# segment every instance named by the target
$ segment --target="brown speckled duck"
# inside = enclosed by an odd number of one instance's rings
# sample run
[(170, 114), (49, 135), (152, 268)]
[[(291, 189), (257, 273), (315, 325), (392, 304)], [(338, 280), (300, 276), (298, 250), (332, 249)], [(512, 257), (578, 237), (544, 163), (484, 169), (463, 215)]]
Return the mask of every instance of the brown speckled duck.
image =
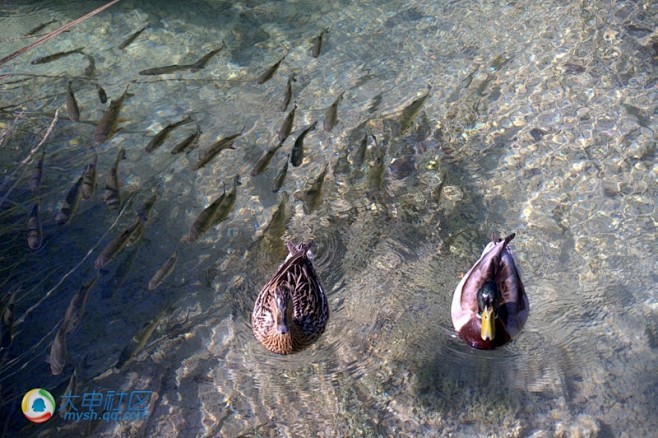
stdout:
[(309, 346), (321, 336), (325, 329), (329, 316), (328, 304), (321, 284), (313, 264), (313, 255), (310, 250), (312, 242), (296, 245), (288, 241), (287, 246), (289, 254), (272, 278), (263, 286), (256, 300), (252, 316), (252, 329), (255, 336), (266, 349), (277, 354), (289, 354), (297, 352)]
[(494, 349), (507, 343), (519, 334), (528, 317), (529, 311), (529, 304), (509, 243), (515, 236), (514, 232), (503, 240), (494, 235), (491, 242), (486, 246), (480, 258), (461, 280), (454, 292), (451, 309), (452, 322), (460, 337), (473, 347), (480, 349)]

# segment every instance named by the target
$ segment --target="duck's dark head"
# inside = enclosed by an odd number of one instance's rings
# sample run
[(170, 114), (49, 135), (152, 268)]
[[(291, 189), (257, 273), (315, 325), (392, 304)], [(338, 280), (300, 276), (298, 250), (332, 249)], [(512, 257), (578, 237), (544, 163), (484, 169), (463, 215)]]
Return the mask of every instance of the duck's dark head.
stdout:
[(293, 314), (293, 304), (292, 297), (287, 287), (280, 286), (276, 288), (274, 295), (274, 313), (277, 332), (281, 335), (285, 335), (290, 332)]
[(499, 293), (496, 283), (492, 281), (486, 281), (477, 293), (478, 307), (478, 313), (481, 319), (481, 338), (486, 341), (495, 339), (495, 320), (497, 316), (495, 312), (495, 302), (497, 301)]

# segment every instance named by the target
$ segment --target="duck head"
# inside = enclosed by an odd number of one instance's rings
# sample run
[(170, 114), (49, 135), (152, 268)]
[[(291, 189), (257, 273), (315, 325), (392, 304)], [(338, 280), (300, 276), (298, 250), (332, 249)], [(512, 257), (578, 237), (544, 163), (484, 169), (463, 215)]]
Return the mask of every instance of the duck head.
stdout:
[(483, 341), (492, 341), (495, 337), (495, 320), (497, 317), (495, 310), (495, 306), (499, 293), (496, 283), (492, 281), (486, 281), (478, 291), (477, 296), (478, 306), (479, 310), (478, 315), (481, 319), (481, 331), (480, 335)]
[(276, 326), (276, 330), (279, 335), (287, 335), (291, 330), (291, 324), (293, 320), (294, 309), (293, 304), (292, 297), (287, 287), (278, 286), (274, 293), (274, 303), (273, 314)]

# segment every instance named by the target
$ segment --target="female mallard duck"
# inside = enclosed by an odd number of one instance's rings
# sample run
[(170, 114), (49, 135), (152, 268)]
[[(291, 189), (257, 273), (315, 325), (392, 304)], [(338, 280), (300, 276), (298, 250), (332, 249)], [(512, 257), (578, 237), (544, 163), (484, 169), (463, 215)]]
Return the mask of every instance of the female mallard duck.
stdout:
[(480, 349), (492, 349), (502, 346), (518, 335), (527, 319), (529, 311), (529, 303), (510, 248), (508, 244), (515, 236), (514, 232), (503, 240), (494, 235), (492, 241), (485, 248), (480, 258), (461, 280), (454, 292), (451, 309), (452, 322), (460, 337), (473, 347)]
[(288, 354), (297, 352), (307, 347), (319, 338), (324, 331), (329, 315), (327, 300), (313, 264), (313, 255), (310, 249), (312, 242), (296, 245), (291, 242), (286, 243), (289, 254), (275, 274), (264, 286), (257, 297), (252, 315), (252, 329), (255, 336), (266, 349), (278, 354)]

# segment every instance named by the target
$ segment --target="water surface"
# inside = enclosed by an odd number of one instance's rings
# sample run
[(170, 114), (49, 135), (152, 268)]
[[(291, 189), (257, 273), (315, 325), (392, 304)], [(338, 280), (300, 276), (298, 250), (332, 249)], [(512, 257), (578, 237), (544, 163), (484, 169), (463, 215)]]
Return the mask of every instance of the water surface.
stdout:
[[(16, 292), (12, 343), (0, 356), (2, 436), (92, 435), (97, 436), (394, 436), (552, 435), (649, 436), (656, 430), (658, 309), (656, 294), (656, 9), (648, 2), (315, 2), (281, 2), (122, 2), (68, 32), (0, 67), (1, 130), (0, 291), (5, 300)], [(519, 339), (496, 352), (475, 351), (456, 337), (448, 314), (453, 290), (493, 234), (518, 234), (512, 244), (530, 301), (530, 317)], [(332, 316), (324, 336), (310, 349), (287, 358), (270, 354), (253, 339), (249, 319), (257, 292), (283, 259), (285, 240), (313, 240), (318, 269), (328, 294)], [(136, 422), (73, 422), (55, 418), (42, 425), (29, 424), (20, 411), (20, 399), (30, 388), (41, 387), (61, 398), (74, 368), (79, 378), (77, 392), (154, 390), (147, 420)], [(69, 360), (62, 374), (54, 376), (45, 360), (72, 295), (97, 274), (93, 263), (103, 246), (134, 221), (136, 209), (155, 190), (159, 196), (141, 241), (126, 249), (101, 272), (80, 327), (67, 338)], [(43, 33), (74, 19), (103, 2), (4, 2), (0, 6), (3, 56), (35, 40), (22, 36), (39, 24), (55, 20)], [(179, 243), (200, 211), (232, 184), (234, 174), (242, 175), (233, 213), (194, 244)], [(98, 155), (99, 189), (91, 200), (83, 200), (69, 225), (55, 226), (57, 207), (96, 151)], [(259, 157), (270, 146), (285, 115), (279, 108), (288, 77), (294, 72), (295, 132), (261, 175), (248, 176)], [(202, 129), (201, 148), (226, 135), (244, 131), (234, 145), (198, 172), (191, 170), (199, 151), (173, 157), (168, 151), (196, 127)], [(91, 133), (107, 106), (98, 100), (96, 84), (115, 100), (129, 87), (117, 134), (94, 148)], [(281, 193), (272, 193), (271, 184), (299, 132), (317, 119), (319, 127), (307, 137), (304, 164), (289, 168)], [(121, 146), (127, 151), (118, 171), (125, 201), (118, 212), (107, 210), (102, 198), (105, 177)], [(21, 163), (39, 142), (59, 108), (59, 120), (45, 143), (44, 175), (38, 195), (27, 189), (34, 162)], [(190, 63), (226, 42), (226, 47), (197, 72), (185, 71), (162, 76), (139, 76), (138, 71), (165, 65)], [(28, 214), (38, 201), (45, 240), (41, 251), (29, 252), (25, 237)], [(114, 368), (125, 346), (155, 318), (155, 330), (142, 351), (126, 366)], [(155, 132), (189, 114), (194, 118), (150, 155), (143, 150)], [(179, 250), (176, 271), (155, 291), (147, 290), (148, 281), (174, 250)], [(303, 194), (325, 166), (329, 165), (319, 205), (309, 212)], [(78, 53), (48, 64), (30, 65), (35, 57), (80, 47), (95, 60), (95, 71), (85, 73), (90, 58)], [(66, 118), (66, 83), (71, 79), (81, 110), (80, 123)], [(343, 91), (338, 124), (330, 133), (321, 128), (325, 111)], [(266, 229), (285, 191), (291, 198), (286, 222)], [(417, 115), (407, 121), (403, 109), (429, 89), (430, 93)], [(310, 57), (311, 39), (329, 27), (320, 57)], [(259, 85), (254, 79), (285, 55), (273, 79)], [(355, 157), (363, 135), (372, 133), (363, 164)], [(116, 47), (148, 21), (149, 27), (123, 51)], [(377, 149), (385, 150), (383, 178), (378, 174)]]

